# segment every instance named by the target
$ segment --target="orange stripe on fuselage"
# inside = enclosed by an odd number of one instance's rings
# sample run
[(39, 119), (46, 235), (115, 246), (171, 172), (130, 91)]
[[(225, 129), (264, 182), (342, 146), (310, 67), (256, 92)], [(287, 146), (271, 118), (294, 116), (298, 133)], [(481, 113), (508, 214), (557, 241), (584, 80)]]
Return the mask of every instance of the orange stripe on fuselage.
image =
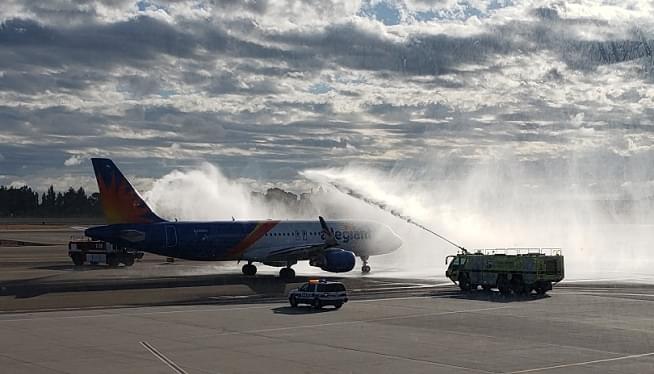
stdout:
[(228, 255), (232, 256), (236, 255), (240, 256), (253, 244), (267, 233), (280, 222), (278, 221), (265, 221), (258, 224), (252, 232), (247, 235), (244, 239), (228, 251)]

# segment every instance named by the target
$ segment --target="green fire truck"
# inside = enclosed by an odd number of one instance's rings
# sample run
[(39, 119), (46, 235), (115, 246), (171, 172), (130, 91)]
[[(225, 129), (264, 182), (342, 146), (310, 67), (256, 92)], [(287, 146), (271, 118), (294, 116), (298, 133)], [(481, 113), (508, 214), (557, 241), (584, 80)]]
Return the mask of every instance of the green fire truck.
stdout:
[(519, 295), (525, 295), (535, 291), (541, 295), (552, 289), (552, 285), (564, 279), (564, 258), (559, 248), (503, 248), (501, 249), (487, 249), (471, 252), (464, 249), (456, 255), (446, 256), (446, 264), (450, 262), (446, 272), (447, 277), (460, 287), (462, 291), (477, 290), (479, 286), (486, 291), (496, 288), (504, 295), (514, 294)]

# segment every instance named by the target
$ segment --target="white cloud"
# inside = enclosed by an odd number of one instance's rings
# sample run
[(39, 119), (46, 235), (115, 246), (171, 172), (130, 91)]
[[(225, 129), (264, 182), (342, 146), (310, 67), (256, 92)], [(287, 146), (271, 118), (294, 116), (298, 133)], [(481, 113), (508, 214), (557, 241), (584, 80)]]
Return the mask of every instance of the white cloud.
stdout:
[(82, 158), (78, 155), (72, 155), (72, 156), (64, 161), (64, 165), (67, 166), (73, 166), (80, 165), (82, 162)]
[[(558, 1), (494, 2), (405, 0), (387, 3), (402, 11), (399, 23), (388, 25), (360, 12), (362, 4), (378, 5), (384, 1), (308, 1), (254, 2), (150, 1), (140, 4), (125, 0), (113, 8), (99, 1), (84, 3), (61, 0), (48, 3), (10, 1), (1, 20), (9, 21), (0, 33), (0, 51), (8, 51), (0, 77), (0, 123), (0, 153), (13, 156), (19, 144), (24, 158), (19, 165), (2, 165), (5, 173), (26, 179), (27, 173), (56, 175), (63, 156), (66, 166), (81, 165), (82, 157), (69, 151), (127, 159), (151, 177), (162, 176), (174, 162), (186, 165), (205, 159), (219, 164), (225, 173), (266, 183), (265, 179), (296, 178), (288, 171), (356, 162), (382, 168), (412, 167), (435, 155), (447, 157), (449, 166), (502, 158), (507, 147), (524, 162), (547, 162), (606, 152), (623, 157), (650, 157), (648, 131), (653, 113), (652, 59), (647, 54), (654, 28), (651, 2), (577, 1), (562, 3)], [(333, 139), (343, 139), (343, 145), (334, 145)]]
[(9, 185), (9, 187), (19, 188), (25, 186), (29, 184), (24, 180), (14, 180), (16, 181), (12, 181)]

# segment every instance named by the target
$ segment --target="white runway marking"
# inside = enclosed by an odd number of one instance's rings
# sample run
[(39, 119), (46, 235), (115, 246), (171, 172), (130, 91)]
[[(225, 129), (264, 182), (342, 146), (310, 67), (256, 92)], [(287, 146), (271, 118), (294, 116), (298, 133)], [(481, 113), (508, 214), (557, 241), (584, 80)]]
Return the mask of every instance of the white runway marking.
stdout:
[[(628, 296), (635, 297), (639, 296), (644, 297), (654, 297), (654, 294), (634, 293), (626, 293), (610, 292), (590, 291), (568, 292), (563, 291), (563, 292), (559, 291), (555, 294), (566, 295), (573, 295), (590, 296), (605, 297)], [(631, 301), (649, 301), (647, 300), (628, 299)]]
[(160, 352), (154, 347), (147, 342), (141, 340), (140, 344), (156, 357), (158, 359), (163, 362), (177, 373), (180, 374), (189, 374), (185, 370), (180, 367), (170, 359), (164, 355)]
[(564, 364), (546, 367), (536, 368), (516, 371), (505, 373), (508, 374), (516, 374), (543, 371), (579, 366), (588, 365), (592, 364), (616, 361), (646, 357), (654, 355), (654, 351), (649, 353), (624, 356), (606, 359), (602, 359), (568, 364)]
[(460, 310), (453, 311), (437, 312), (416, 314), (395, 316), (383, 317), (371, 319), (344, 321), (340, 321), (317, 324), (303, 325), (298, 325), (275, 328), (261, 329), (241, 331), (237, 331), (206, 335), (207, 336), (223, 336), (249, 334), (258, 334), (263, 333), (283, 331), (331, 326), (346, 325), (376, 322), (391, 320), (396, 320), (445, 315), (465, 313), (470, 313), (510, 308), (510, 306), (503, 306), (499, 307)]

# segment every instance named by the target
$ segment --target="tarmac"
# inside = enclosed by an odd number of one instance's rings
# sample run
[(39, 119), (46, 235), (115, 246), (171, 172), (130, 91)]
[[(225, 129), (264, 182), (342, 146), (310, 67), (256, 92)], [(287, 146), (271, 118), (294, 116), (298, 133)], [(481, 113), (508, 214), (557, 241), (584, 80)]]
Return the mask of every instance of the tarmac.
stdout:
[[(307, 307), (291, 308), (286, 300), (286, 292), (308, 278), (307, 273), (288, 283), (275, 277), (273, 272), (246, 278), (235, 264), (209, 267), (182, 261), (168, 264), (161, 258), (149, 255), (129, 269), (98, 266), (73, 267), (64, 247), (72, 231), (64, 227), (0, 229), (0, 277), (0, 372), (15, 373), (351, 373), (654, 373), (654, 285), (596, 282), (569, 282), (560, 284), (545, 296), (504, 297), (495, 292), (461, 292), (442, 278), (416, 279), (349, 276), (342, 279), (349, 289), (350, 301), (339, 310), (328, 307), (318, 310)], [(45, 245), (6, 246), (13, 240)]]

